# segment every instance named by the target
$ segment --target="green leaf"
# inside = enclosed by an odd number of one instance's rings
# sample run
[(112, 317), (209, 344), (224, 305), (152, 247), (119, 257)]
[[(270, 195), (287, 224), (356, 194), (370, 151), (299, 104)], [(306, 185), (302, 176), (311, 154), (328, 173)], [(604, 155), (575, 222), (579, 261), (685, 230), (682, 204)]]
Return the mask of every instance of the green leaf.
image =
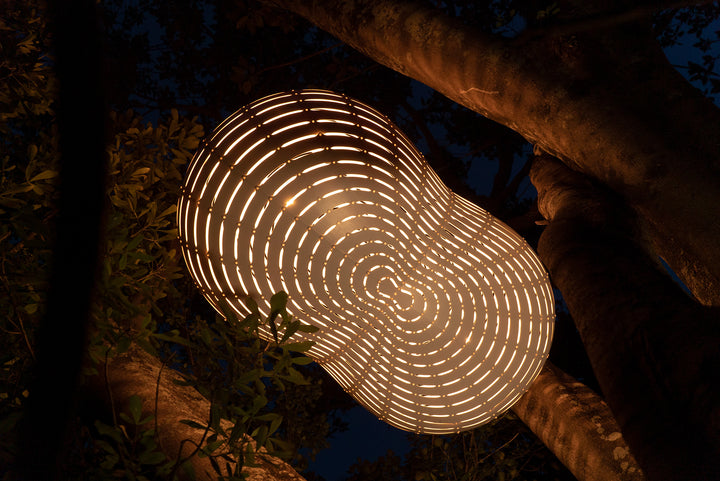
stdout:
[(185, 160), (189, 158), (189, 156), (188, 152), (181, 150), (173, 148), (170, 148), (171, 151), (179, 161), (176, 163), (180, 163), (184, 164)]
[(129, 411), (135, 424), (140, 424), (142, 413), (142, 399), (137, 395), (132, 395), (129, 400)]
[(237, 317), (234, 311), (231, 307), (227, 300), (223, 298), (219, 300), (218, 305), (219, 308), (223, 317), (229, 322), (237, 321)]
[(245, 454), (244, 458), (245, 462), (244, 464), (248, 466), (254, 466), (255, 464), (255, 460), (254, 451), (252, 448), (252, 444), (248, 442), (245, 448)]
[[(155, 419), (154, 415), (151, 414), (146, 417), (137, 424), (142, 425), (147, 424)], [(155, 430), (149, 430), (144, 432), (146, 433), (144, 434), (153, 435), (154, 431)]]
[(252, 313), (247, 316), (240, 322), (239, 327), (246, 330), (251, 331), (256, 330), (259, 325), (260, 318), (259, 314)]
[(30, 178), (30, 182), (36, 182), (39, 180), (43, 180), (52, 179), (53, 177), (57, 177), (58, 174), (57, 171), (50, 169), (40, 172), (40, 173), (31, 179)]
[(292, 359), (292, 363), (298, 365), (307, 365), (315, 361), (312, 358), (304, 356), (299, 356), (297, 357), (293, 357)]
[(186, 346), (191, 346), (190, 342), (186, 339), (180, 336), (179, 331), (174, 330), (163, 333), (153, 333), (152, 336), (153, 337), (160, 340), (172, 343), (174, 343)]
[(271, 297), (270, 303), (271, 311), (279, 313), (285, 310), (288, 298), (288, 294), (283, 291), (279, 291)]
[(319, 329), (317, 326), (305, 324), (301, 324), (298, 328), (298, 331), (308, 333), (314, 333), (319, 331)]
[(233, 426), (228, 442), (230, 445), (234, 445), (246, 431), (245, 426), (243, 423), (238, 422)]
[(136, 250), (141, 241), (144, 239), (144, 236), (140, 234), (136, 234), (130, 241), (127, 246), (127, 251), (132, 251)]
[(31, 144), (28, 148), (28, 159), (31, 161), (35, 158), (38, 152), (38, 148), (35, 144)]
[(248, 296), (245, 299), (245, 305), (250, 309), (251, 313), (255, 314), (259, 316), (259, 310), (258, 306), (256, 302), (252, 297)]
[(253, 399), (253, 401), (252, 412), (256, 413), (258, 412), (267, 405), (268, 401), (268, 400), (265, 396), (261, 395), (257, 396)]
[(122, 354), (126, 352), (129, 348), (132, 340), (130, 337), (126, 336), (122, 336), (118, 341), (116, 347), (116, 354)]
[(268, 426), (262, 424), (256, 431), (253, 437), (256, 441), (256, 450), (258, 450), (264, 446), (268, 436)]
[(291, 337), (298, 330), (300, 326), (300, 321), (290, 322), (289, 324), (285, 330), (285, 331), (279, 343), (283, 343)]
[(210, 461), (213, 468), (215, 472), (215, 474), (220, 475), (222, 474), (221, 471), (220, 467), (217, 461), (214, 457), (208, 457), (209, 461)]
[(107, 470), (112, 470), (119, 461), (119, 459), (120, 459), (118, 454), (108, 454), (100, 464), (100, 467)]
[(58, 172), (50, 169), (48, 169), (34, 176), (29, 182), (37, 182), (37, 181), (50, 179), (56, 177), (58, 174)]
[(287, 369), (288, 374), (282, 377), (294, 384), (299, 385), (308, 385), (309, 383), (300, 372), (291, 367)]
[(220, 407), (216, 404), (211, 404), (210, 415), (210, 426), (214, 431), (218, 431), (220, 426), (221, 416), (220, 411)]
[(138, 456), (138, 460), (143, 464), (150, 465), (154, 465), (159, 464), (166, 460), (167, 458), (165, 454), (159, 451), (153, 451), (149, 452), (143, 452)]
[(22, 186), (7, 190), (4, 193), (4, 195), (8, 196), (17, 194), (24, 193), (31, 191), (34, 187), (31, 185), (24, 185)]
[(17, 412), (12, 412), (4, 417), (5, 418), (0, 418), (0, 434), (7, 433), (14, 429), (17, 424), (22, 416), (22, 412), (16, 411)]
[(180, 423), (185, 424), (189, 426), (197, 429), (201, 429), (203, 430), (207, 428), (207, 426), (192, 420), (181, 420)]
[(213, 452), (218, 449), (218, 448), (224, 444), (224, 439), (218, 439), (212, 440), (208, 439), (208, 442), (204, 450), (208, 454)]
[(177, 210), (177, 205), (175, 204), (173, 204), (162, 212), (157, 218), (161, 218), (173, 213), (175, 213)]
[(158, 355), (157, 351), (150, 341), (149, 343), (147, 339), (139, 338), (135, 340), (136, 344), (149, 354), (155, 357), (159, 356)]
[(258, 416), (255, 417), (256, 420), (266, 422), (270, 421), (271, 422), (277, 419), (278, 418), (282, 418), (282, 416), (276, 413), (268, 413)]
[(95, 421), (95, 426), (98, 432), (102, 435), (107, 436), (114, 440), (118, 443), (122, 443), (123, 439), (120, 430), (112, 426), (110, 426), (99, 421)]
[(268, 318), (268, 322), (273, 338), (278, 346), (280, 343), (278, 335), (277, 327), (275, 323), (275, 319), (277, 318), (277, 312), (273, 311)]
[(279, 428), (283, 420), (283, 416), (277, 416), (271, 423), (269, 430), (269, 434), (272, 434), (276, 432)]
[(300, 352), (306, 352), (315, 344), (314, 341), (300, 341), (302, 342), (288, 343), (283, 345), (283, 348), (289, 351)]

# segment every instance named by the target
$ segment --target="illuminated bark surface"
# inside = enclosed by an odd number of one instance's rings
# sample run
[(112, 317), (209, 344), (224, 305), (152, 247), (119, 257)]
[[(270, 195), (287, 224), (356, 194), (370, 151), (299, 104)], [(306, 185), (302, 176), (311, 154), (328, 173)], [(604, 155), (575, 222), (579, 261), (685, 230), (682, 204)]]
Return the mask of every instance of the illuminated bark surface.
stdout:
[[(116, 413), (127, 412), (131, 396), (140, 396), (143, 400), (143, 418), (153, 415), (157, 422), (157, 437), (163, 453), (188, 460), (196, 477), (191, 478), (183, 467), (177, 473), (182, 479), (213, 480), (218, 478), (208, 457), (196, 456), (197, 444), (203, 445), (208, 434), (204, 430), (191, 426), (181, 421), (193, 421), (201, 425), (207, 425), (210, 417), (210, 402), (193, 388), (182, 384), (185, 380), (173, 370), (162, 366), (159, 360), (137, 347), (133, 347), (126, 353), (112, 359), (107, 366), (107, 376), (96, 376), (91, 387), (96, 393), (103, 393), (106, 397), (103, 404), (115, 407)], [(262, 451), (255, 455), (255, 466), (243, 466), (243, 473), (249, 481), (301, 481), (305, 480), (291, 466), (278, 458), (267, 454)], [(233, 428), (228, 421), (222, 421), (222, 427), (227, 430)], [(219, 460), (223, 473), (226, 468), (225, 460)], [(235, 469), (232, 462), (230, 468)]]
[(590, 389), (548, 362), (529, 390), (511, 409), (547, 446), (552, 446), (553, 452), (577, 479), (587, 481), (643, 481), (645, 477), (633, 457), (607, 404)]
[(629, 444), (649, 479), (715, 479), (720, 471), (718, 424), (720, 404), (716, 366), (720, 364), (720, 333), (717, 308), (704, 307), (694, 302), (660, 270), (660, 266), (650, 261), (632, 237), (635, 217), (614, 194), (603, 192), (588, 179), (549, 157), (541, 157), (531, 170), (531, 179), (538, 189), (540, 210), (551, 222), (540, 239), (539, 253), (568, 304), (603, 392)]
[(674, 70), (651, 35), (649, 21), (561, 37), (538, 36), (513, 40), (496, 38), (471, 29), (433, 9), (402, 0), (350, 0), (343, 2), (272, 0), (275, 4), (297, 13), (382, 64), (426, 84), (464, 106), (514, 130), (543, 150), (556, 156), (572, 167), (602, 181), (625, 198), (642, 216), (654, 246), (702, 302), (720, 305), (720, 227), (714, 206), (720, 205), (720, 147), (715, 140), (720, 127), (720, 111)]
[[(653, 38), (647, 21), (553, 37), (541, 33), (512, 40), (496, 39), (472, 30), (434, 10), (405, 1), (382, 0), (337, 2), (274, 0), (275, 4), (296, 12), (382, 64), (425, 83), (455, 101), (510, 128), (588, 178), (545, 164), (536, 168), (534, 180), (541, 194), (541, 211), (553, 221), (541, 240), (540, 254), (567, 301), (605, 395), (632, 450), (649, 479), (715, 479), (720, 470), (720, 426), (718, 374), (709, 367), (718, 365), (717, 309), (704, 308), (686, 296), (661, 272), (653, 259), (663, 257), (703, 305), (720, 306), (720, 225), (717, 215), (720, 198), (720, 142), (720, 111), (673, 70)], [(611, 200), (589, 188), (596, 181), (615, 193)]]

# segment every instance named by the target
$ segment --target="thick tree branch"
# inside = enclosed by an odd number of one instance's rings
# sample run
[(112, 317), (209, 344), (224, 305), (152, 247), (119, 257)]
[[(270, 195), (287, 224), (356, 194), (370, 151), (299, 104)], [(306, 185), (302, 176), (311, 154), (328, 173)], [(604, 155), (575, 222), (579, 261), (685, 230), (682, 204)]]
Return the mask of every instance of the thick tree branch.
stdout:
[(699, 306), (682, 292), (633, 240), (634, 215), (612, 194), (606, 192), (580, 174), (570, 170), (558, 161), (545, 156), (537, 159), (530, 176), (538, 190), (540, 211), (552, 221), (540, 239), (539, 253), (554, 282), (560, 289), (576, 324), (604, 394), (635, 457), (649, 480), (714, 480), (720, 472), (720, 375), (716, 367), (720, 364), (720, 311)]
[[(134, 345), (127, 353), (111, 359), (107, 366), (107, 377), (97, 376), (89, 381), (89, 387), (96, 397), (105, 399), (104, 405), (114, 405), (116, 412), (127, 412), (130, 398), (134, 395), (140, 396), (143, 401), (143, 418), (154, 415), (159, 443), (163, 452), (172, 459), (188, 459), (197, 480), (215, 481), (217, 477), (208, 458), (196, 456), (197, 447), (203, 443), (207, 434), (205, 430), (192, 427), (181, 421), (189, 420), (205, 426), (209, 423), (210, 403), (192, 387), (181, 384), (185, 380), (170, 368), (163, 369), (160, 361)], [(255, 466), (242, 466), (249, 481), (301, 481), (305, 480), (292, 467), (283, 461), (266, 453), (263, 449), (255, 455)], [(226, 420), (220, 425), (227, 430), (232, 428)], [(219, 460), (220, 467), (225, 470), (225, 460)], [(112, 395), (113, 403), (108, 402), (108, 395)], [(181, 468), (177, 473), (182, 475), (186, 472)], [(254, 445), (254, 441), (249, 438), (245, 441)]]
[[(510, 128), (574, 168), (602, 181), (629, 201), (641, 215), (654, 244), (700, 300), (708, 304), (720, 304), (720, 227), (714, 206), (720, 205), (720, 144), (715, 141), (720, 130), (720, 112), (669, 65), (649, 29), (620, 27), (568, 37), (543, 38), (516, 44), (475, 31), (433, 9), (405, 0), (347, 0), (339, 3), (316, 0), (272, 0), (277, 5), (297, 13), (382, 64), (422, 82), (455, 101)], [(683, 252), (683, 256), (672, 259), (671, 252)]]
[(607, 405), (596, 393), (548, 362), (528, 391), (512, 408), (515, 413), (580, 481), (644, 481), (645, 477), (631, 454), (616, 422)]

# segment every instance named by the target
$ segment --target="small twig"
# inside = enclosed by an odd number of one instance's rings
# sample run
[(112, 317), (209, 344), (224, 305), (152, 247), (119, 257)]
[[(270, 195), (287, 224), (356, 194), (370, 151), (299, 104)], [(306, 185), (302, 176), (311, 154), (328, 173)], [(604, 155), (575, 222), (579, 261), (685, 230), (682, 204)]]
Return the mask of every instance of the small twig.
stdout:
[(19, 311), (17, 311), (19, 322), (19, 326), (21, 330), (25, 344), (33, 360), (36, 361), (36, 357), (33, 349), (28, 337), (22, 318)]
[[(211, 427), (209, 422), (208, 423), (198, 444), (190, 439), (186, 439), (182, 440), (178, 449), (177, 460), (174, 466), (169, 478), (173, 479), (179, 467), (194, 456), (199, 452), (204, 442)], [(193, 452), (183, 459), (182, 456), (182, 450), (186, 442), (193, 444), (195, 448)]]
[(331, 90), (335, 88), (338, 85), (362, 74), (374, 71), (380, 67), (379, 65), (375, 64), (376, 65), (371, 65), (365, 68), (343, 78), (335, 81), (328, 88)]
[(479, 89), (481, 88), (471, 87), (470, 88), (463, 90), (462, 90), (458, 93), (463, 94), (465, 94), (474, 91), (484, 94), (491, 95), (496, 95), (500, 93), (499, 91), (493, 90), (494, 91)]
[(114, 399), (110, 385), (109, 380), (109, 372), (108, 368), (109, 360), (109, 354), (110, 348), (108, 347), (105, 351), (104, 371), (105, 379), (105, 385), (107, 393), (109, 398), (111, 410), (113, 418), (113, 423), (114, 427), (118, 427), (118, 425)]
[[(108, 347), (105, 352), (104, 370), (105, 380), (105, 385), (107, 393), (109, 398), (112, 416), (113, 418), (113, 427), (117, 429), (119, 428), (113, 394), (110, 386), (108, 366), (109, 362), (109, 356), (110, 348)], [(125, 457), (122, 449), (118, 449), (117, 451), (123, 462), (123, 465), (126, 465)]]
[[(670, 64), (675, 68), (689, 70), (690, 67), (686, 65), (682, 65)], [(710, 70), (707, 70), (710, 75), (720, 78), (720, 74)]]
[(155, 394), (154, 411), (154, 425), (155, 437), (162, 450), (162, 444), (158, 433), (159, 432), (158, 419), (159, 389), (162, 372), (165, 367), (175, 355), (174, 351), (168, 358), (168, 359), (162, 362), (158, 374), (156, 384)]
[(624, 11), (598, 12), (563, 22), (527, 30), (514, 40), (517, 43), (523, 43), (540, 37), (563, 36), (571, 35), (589, 31), (606, 29), (650, 17), (657, 12), (663, 10), (673, 10), (687, 7), (691, 7), (711, 2), (707, 0), (680, 0), (673, 2), (662, 3), (641, 4)]
[(497, 448), (487, 455), (480, 460), (478, 464), (482, 463), (483, 462), (490, 457), (507, 446), (508, 445), (519, 435), (519, 433), (515, 433), (511, 439), (510, 439), (505, 443), (501, 446)]
[(344, 42), (338, 42), (328, 47), (288, 62), (267, 67), (253, 73), (253, 75), (259, 75), (268, 71), (269, 71), (286, 67), (302, 62), (311, 58), (315, 56), (320, 55), (336, 48), (344, 44)]

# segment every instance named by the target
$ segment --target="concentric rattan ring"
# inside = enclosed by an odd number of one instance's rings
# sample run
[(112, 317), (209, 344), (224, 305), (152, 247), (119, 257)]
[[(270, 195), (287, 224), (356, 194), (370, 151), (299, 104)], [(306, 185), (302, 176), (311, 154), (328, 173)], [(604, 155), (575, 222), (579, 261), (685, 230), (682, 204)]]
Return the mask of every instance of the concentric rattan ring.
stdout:
[[(492, 420), (508, 408), (528, 387), (546, 359), (552, 335), (554, 316), (553, 297), (546, 272), (535, 254), (513, 230), (483, 210), (447, 189), (414, 147), (389, 119), (366, 105), (339, 94), (318, 90), (303, 90), (277, 94), (258, 100), (232, 115), (216, 129), (191, 162), (177, 212), (184, 257), (193, 277), (206, 297), (219, 311), (222, 298), (242, 317), (247, 314), (242, 299), (251, 294), (267, 316), (270, 296), (282, 289), (289, 294), (288, 311), (296, 317), (321, 329), (316, 334), (296, 333), (292, 339), (317, 341), (309, 353), (360, 403), (386, 422), (403, 430), (436, 434), (462, 431)], [(260, 335), (271, 340), (270, 329), (263, 329)]]

